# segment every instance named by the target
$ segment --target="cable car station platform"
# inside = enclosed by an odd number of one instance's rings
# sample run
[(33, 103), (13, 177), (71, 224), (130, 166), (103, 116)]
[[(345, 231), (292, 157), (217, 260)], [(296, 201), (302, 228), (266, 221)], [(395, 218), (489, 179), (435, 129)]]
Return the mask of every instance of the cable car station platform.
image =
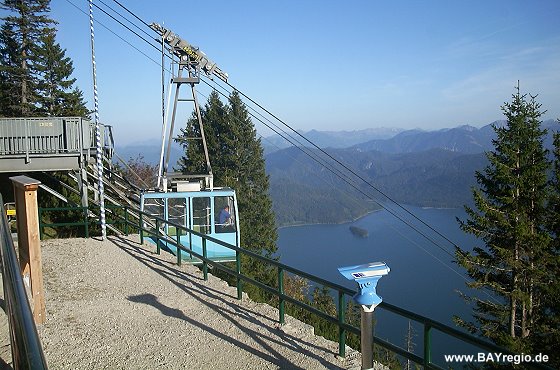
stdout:
[[(19, 173), (23, 172), (44, 171), (79, 170), (85, 168), (89, 160), (96, 156), (95, 125), (88, 120), (80, 117), (37, 117), (35, 118), (0, 118), (0, 172), (10, 172)], [(102, 145), (106, 151), (113, 149), (113, 140), (110, 126), (101, 125), (102, 135), (101, 134)], [(104, 153), (110, 158), (112, 153)]]

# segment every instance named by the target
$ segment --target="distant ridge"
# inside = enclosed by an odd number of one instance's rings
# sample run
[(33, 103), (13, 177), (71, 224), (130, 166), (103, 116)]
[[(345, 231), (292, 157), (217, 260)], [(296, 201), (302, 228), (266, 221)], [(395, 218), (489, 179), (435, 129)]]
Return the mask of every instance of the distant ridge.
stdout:
[[(367, 141), (374, 140), (388, 139), (405, 130), (400, 128), (388, 128), (382, 127), (380, 128), (370, 128), (361, 130), (347, 131), (322, 131), (313, 129), (309, 131), (297, 131), (301, 134), (321, 148), (344, 148), (353, 146)], [(287, 140), (276, 134), (271, 136), (261, 139), (266, 154), (282, 149), (286, 148), (292, 145)], [(295, 138), (305, 146), (312, 146), (300, 137)]]
[[(388, 153), (408, 153), (419, 152), (434, 149), (442, 149), (454, 152), (469, 154), (473, 154), (485, 152), (493, 149), (492, 140), (496, 137), (492, 126), (501, 127), (506, 124), (506, 120), (498, 120), (480, 128), (477, 128), (470, 125), (464, 125), (453, 128), (448, 128), (432, 131), (425, 131), (417, 129), (404, 131), (388, 139), (375, 139), (354, 145), (353, 148), (362, 151), (371, 151), (373, 150)], [(551, 148), (552, 138), (552, 132), (558, 130), (560, 126), (555, 120), (550, 119), (543, 122), (542, 127), (549, 129), (548, 135), (545, 141), (545, 146)]]
[[(474, 174), (476, 170), (482, 170), (487, 163), (484, 152), (493, 149), (492, 140), (496, 137), (492, 125), (503, 126), (506, 121), (500, 120), (479, 128), (469, 125), (430, 131), (415, 129), (411, 130), (379, 128), (351, 131), (326, 131), (312, 130), (303, 134), (313, 142), (323, 148), (372, 182), (381, 190), (401, 203), (423, 206), (440, 207), (459, 207), (472, 201), (470, 187), (476, 185)], [(270, 177), (270, 189), (279, 225), (311, 223), (337, 223), (350, 221), (380, 207), (378, 205), (359, 196), (345, 183), (311, 160), (298, 149), (293, 147), (278, 135), (260, 139), (267, 153), (266, 158), (267, 173)], [(148, 164), (158, 164), (161, 144), (155, 140), (122, 146), (117, 143), (116, 152), (125, 160), (142, 155)], [(549, 129), (544, 144), (550, 150), (552, 146), (552, 134), (560, 128), (556, 120), (543, 121), (543, 128)], [(182, 153), (182, 148), (174, 143), (171, 149), (170, 165), (173, 166)]]
[[(385, 153), (374, 151), (363, 152), (356, 149), (347, 148), (327, 150), (334, 156), (371, 182), (379, 189), (400, 203), (423, 206), (440, 207), (459, 207), (470, 202), (472, 198), (470, 188), (476, 184), (475, 171), (483, 168), (486, 163), (484, 153), (466, 154), (439, 149), (435, 149), (414, 153)], [(310, 159), (296, 148), (289, 148), (266, 155), (267, 172), (270, 176), (271, 192), (279, 225), (310, 222), (327, 223), (350, 221), (354, 219), (348, 212), (354, 210), (358, 214), (364, 214), (372, 209), (373, 204), (343, 181)], [(383, 197), (375, 196), (374, 190), (364, 187), (366, 192), (383, 201)]]
[[(115, 151), (123, 160), (127, 161), (131, 159), (135, 159), (140, 155), (143, 157), (145, 162), (152, 165), (155, 165), (159, 163), (161, 151), (161, 143), (155, 140), (149, 140), (142, 142), (134, 143), (126, 145), (120, 145), (116, 143)], [(172, 142), (171, 148), (169, 165), (174, 166), (183, 153), (182, 147), (178, 144)]]

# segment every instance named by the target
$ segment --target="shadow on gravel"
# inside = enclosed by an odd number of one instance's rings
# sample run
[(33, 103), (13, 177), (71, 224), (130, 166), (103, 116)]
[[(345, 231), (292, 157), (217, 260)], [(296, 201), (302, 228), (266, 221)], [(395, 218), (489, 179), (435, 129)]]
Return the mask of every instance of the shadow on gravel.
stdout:
[(160, 311), (163, 315), (184, 320), (188, 320), (188, 318), (181, 310), (169, 307), (159, 302), (156, 296), (152, 294), (144, 294), (140, 295), (127, 297), (128, 300), (132, 302), (145, 304), (150, 305), (154, 307)]
[[(295, 352), (304, 353), (308, 356), (315, 359), (328, 368), (333, 368), (333, 363), (306, 350), (303, 345), (316, 348), (324, 351), (325, 349), (275, 328), (276, 321), (259, 313), (235, 303), (237, 297), (208, 287), (204, 284), (204, 280), (200, 277), (178, 270), (174, 264), (157, 258), (157, 254), (152, 254), (134, 242), (118, 236), (111, 236), (109, 240), (138, 261), (167, 279), (194, 299), (219, 314), (226, 320), (230, 322), (255, 341), (263, 350), (259, 350), (255, 345), (248, 345), (193, 318), (186, 316), (183, 311), (165, 305), (158, 301), (157, 297), (151, 294), (132, 296), (126, 298), (132, 302), (150, 305), (158, 309), (164, 315), (184, 320), (190, 324), (198, 327), (219, 338), (232, 344), (281, 368), (300, 369), (302, 368), (292, 363), (267, 343), (272, 342), (278, 345), (290, 348)], [(268, 333), (264, 334), (243, 325), (240, 319), (244, 320), (267, 329)], [(209, 299), (217, 300), (225, 304), (227, 308), (210, 302)], [(174, 280), (178, 278), (184, 282), (188, 282), (189, 286)], [(229, 301), (223, 297), (230, 297)]]

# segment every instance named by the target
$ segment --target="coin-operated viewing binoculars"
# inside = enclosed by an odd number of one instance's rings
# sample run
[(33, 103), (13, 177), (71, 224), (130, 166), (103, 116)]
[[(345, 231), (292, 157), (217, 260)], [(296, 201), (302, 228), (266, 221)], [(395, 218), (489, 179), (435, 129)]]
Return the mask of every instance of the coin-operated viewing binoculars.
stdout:
[(339, 272), (347, 279), (356, 281), (358, 285), (358, 291), (353, 297), (354, 301), (361, 306), (361, 335), (362, 369), (369, 369), (373, 368), (373, 312), (376, 306), (382, 302), (382, 298), (377, 295), (376, 290), (377, 284), (380, 278), (386, 275), (390, 272), (390, 268), (383, 262), (374, 262), (372, 263), (338, 268)]

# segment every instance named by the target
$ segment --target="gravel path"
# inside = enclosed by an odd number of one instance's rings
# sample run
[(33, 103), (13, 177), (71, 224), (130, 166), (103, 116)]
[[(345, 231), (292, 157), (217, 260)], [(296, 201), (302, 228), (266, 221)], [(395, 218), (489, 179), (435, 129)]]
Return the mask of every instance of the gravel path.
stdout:
[(204, 281), (198, 268), (188, 265), (176, 266), (172, 255), (162, 252), (161, 256), (153, 253), (154, 247), (140, 245), (137, 236), (126, 237), (111, 237), (106, 241), (91, 239), (62, 239), (42, 242), (43, 269), (46, 294), (47, 322), (38, 328), (49, 367), (53, 369), (244, 369), (322, 369), (359, 368), (360, 354), (348, 348), (346, 359), (337, 358), (338, 344), (313, 335), (311, 327), (286, 316), (286, 326), (277, 326), (278, 310), (265, 304), (258, 304), (244, 297), (242, 301), (237, 301), (235, 289), (209, 274), (209, 281)]

